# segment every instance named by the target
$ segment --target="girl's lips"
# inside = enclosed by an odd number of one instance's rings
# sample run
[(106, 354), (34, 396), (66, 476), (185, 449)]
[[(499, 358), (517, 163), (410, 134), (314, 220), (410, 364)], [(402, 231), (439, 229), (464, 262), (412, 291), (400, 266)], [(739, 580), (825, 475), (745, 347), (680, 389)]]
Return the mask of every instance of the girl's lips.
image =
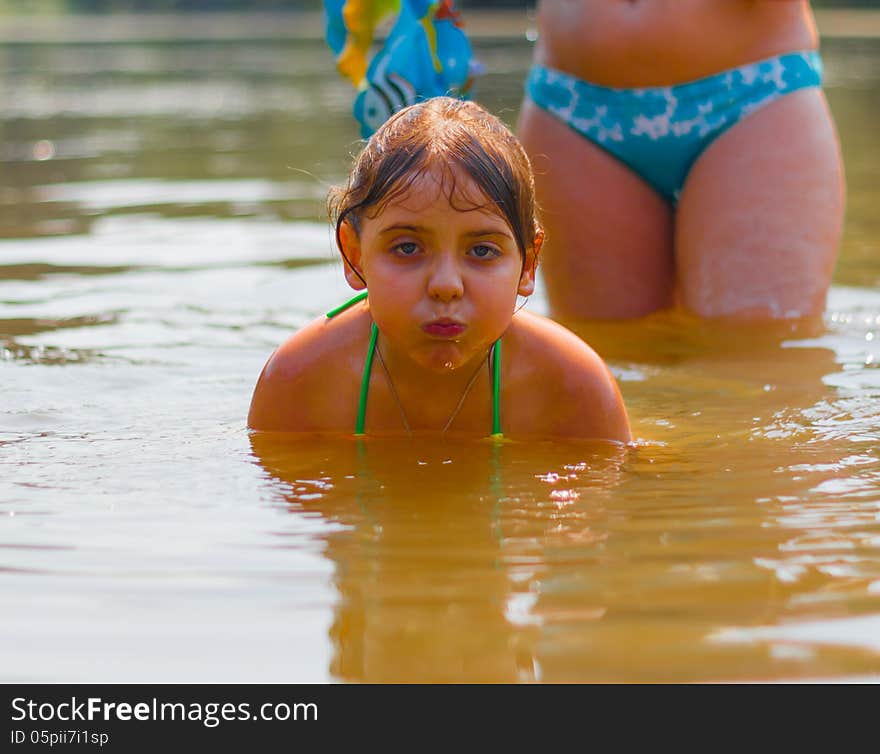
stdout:
[(426, 334), (437, 337), (455, 337), (461, 334), (465, 329), (465, 325), (459, 322), (449, 319), (439, 319), (425, 324), (421, 327)]

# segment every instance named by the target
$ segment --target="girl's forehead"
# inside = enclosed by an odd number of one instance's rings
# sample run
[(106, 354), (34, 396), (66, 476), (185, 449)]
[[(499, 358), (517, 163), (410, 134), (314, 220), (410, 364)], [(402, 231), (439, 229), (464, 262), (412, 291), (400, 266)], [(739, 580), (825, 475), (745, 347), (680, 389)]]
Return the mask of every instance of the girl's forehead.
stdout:
[(473, 179), (458, 167), (434, 167), (421, 171), (402, 185), (398, 191), (394, 191), (383, 209), (399, 209), (410, 212), (421, 212), (436, 206), (438, 202), (447, 203), (455, 209), (462, 211), (480, 210), (492, 214), (499, 214), (496, 206)]

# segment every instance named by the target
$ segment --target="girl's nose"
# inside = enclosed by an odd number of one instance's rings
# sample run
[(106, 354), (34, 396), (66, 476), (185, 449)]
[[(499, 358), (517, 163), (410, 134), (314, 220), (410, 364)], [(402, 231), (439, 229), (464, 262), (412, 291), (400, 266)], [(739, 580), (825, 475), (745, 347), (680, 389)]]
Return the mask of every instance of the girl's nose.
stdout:
[(461, 297), (463, 293), (463, 280), (456, 260), (450, 255), (438, 255), (431, 267), (428, 283), (428, 294), (433, 299), (445, 302), (454, 300)]

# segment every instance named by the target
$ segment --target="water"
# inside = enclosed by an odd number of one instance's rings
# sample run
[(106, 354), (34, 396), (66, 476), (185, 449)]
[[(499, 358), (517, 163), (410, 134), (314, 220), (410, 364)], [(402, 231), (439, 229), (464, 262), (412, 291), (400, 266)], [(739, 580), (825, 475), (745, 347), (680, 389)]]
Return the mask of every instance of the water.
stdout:
[[(628, 404), (638, 445), (626, 453), (597, 443), (492, 443), (455, 440), (304, 440), (247, 434), (244, 420), (255, 378), (271, 350), (292, 331), (348, 296), (323, 218), (322, 198), (357, 147), (348, 85), (336, 78), (323, 45), (310, 41), (70, 45), (7, 44), (0, 48), (0, 150), (0, 614), (0, 681), (499, 681), (879, 679), (880, 675), (880, 302), (876, 174), (880, 168), (880, 43), (827, 40), (828, 93), (844, 143), (849, 191), (846, 235), (823, 328), (816, 332), (723, 330), (665, 315), (584, 333), (608, 357)], [(513, 123), (529, 52), (526, 40), (481, 41), (477, 51), (492, 73), (482, 82), (482, 101)], [(530, 307), (546, 309), (540, 290)]]

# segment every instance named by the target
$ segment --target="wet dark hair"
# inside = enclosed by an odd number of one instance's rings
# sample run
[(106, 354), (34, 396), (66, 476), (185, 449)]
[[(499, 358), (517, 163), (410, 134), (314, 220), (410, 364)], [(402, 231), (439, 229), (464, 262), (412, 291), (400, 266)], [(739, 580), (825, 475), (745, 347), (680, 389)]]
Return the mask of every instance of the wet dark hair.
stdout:
[(356, 158), (347, 183), (331, 190), (328, 201), (329, 218), (335, 224), (337, 246), (345, 258), (340, 235), (341, 225), (347, 221), (359, 233), (361, 219), (379, 212), (386, 204), (403, 195), (420, 176), (437, 168), (441, 170), (443, 188), (452, 203), (456, 191), (455, 182), (456, 172), (469, 176), (485, 196), (486, 201), (473, 204), (468, 208), (494, 205), (510, 226), (523, 259), (539, 233), (533, 174), (529, 160), (520, 142), (499, 119), (475, 103), (448, 97), (435, 97), (403, 109), (388, 119), (370, 139)]

